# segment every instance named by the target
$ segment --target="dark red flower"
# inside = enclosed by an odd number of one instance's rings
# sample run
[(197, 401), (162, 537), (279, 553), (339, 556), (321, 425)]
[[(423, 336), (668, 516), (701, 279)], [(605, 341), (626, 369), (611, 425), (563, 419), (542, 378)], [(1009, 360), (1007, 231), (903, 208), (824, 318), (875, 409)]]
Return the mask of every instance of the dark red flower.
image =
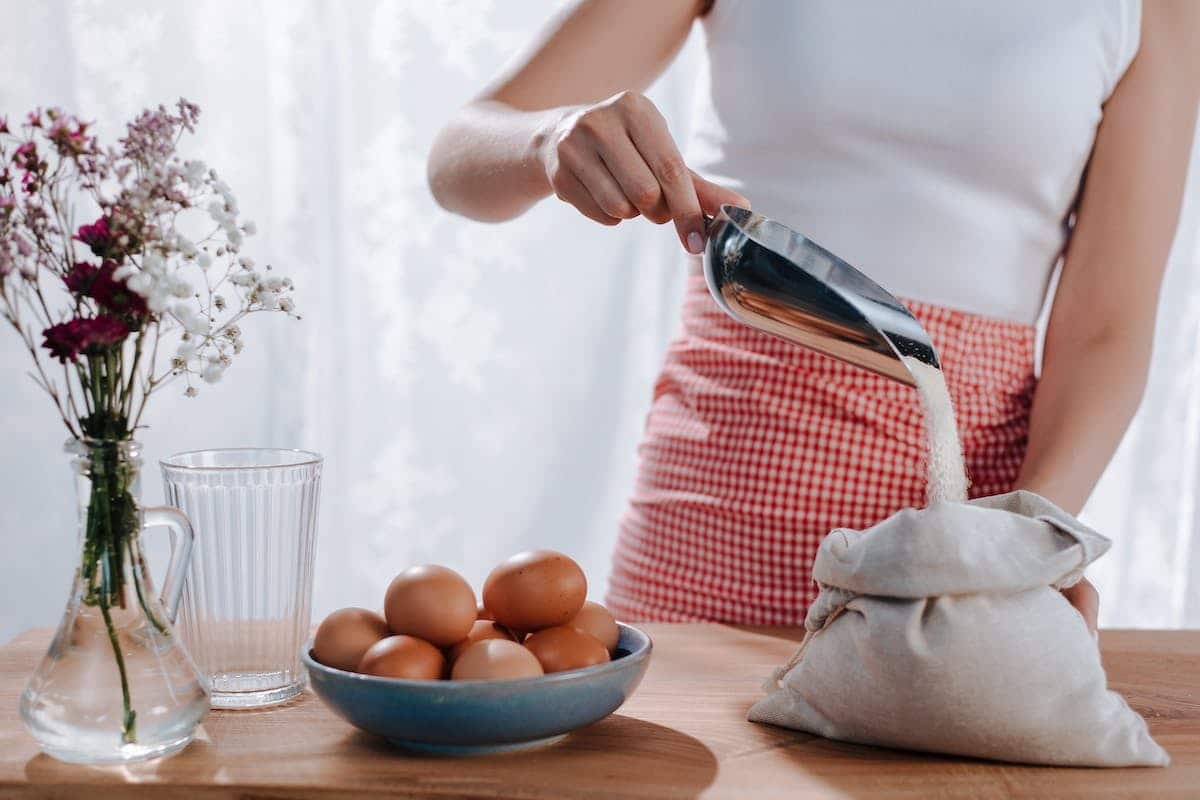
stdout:
[(6, 116), (0, 114), (0, 134), (5, 134), (10, 132)]
[(64, 364), (69, 361), (75, 361), (80, 351), (80, 335), (78, 329), (79, 320), (72, 320), (71, 322), (61, 323), (51, 326), (43, 331), (44, 340), (42, 346), (49, 350), (52, 356)]
[(89, 296), (92, 284), (99, 270), (96, 266), (87, 262), (76, 262), (69, 273), (64, 278), (64, 282), (69, 290), (75, 294)]
[(51, 326), (43, 332), (44, 339), (43, 346), (50, 351), (51, 355), (63, 363), (76, 360), (80, 354), (95, 355), (123, 341), (130, 332), (129, 327), (119, 318), (105, 314), (92, 318), (77, 318)]
[(130, 290), (124, 280), (115, 280), (114, 275), (117, 265), (115, 261), (105, 260), (91, 285), (91, 296), (107, 311), (139, 319), (146, 315), (147, 309), (144, 298)]
[(81, 225), (78, 230), (75, 239), (89, 246), (94, 254), (103, 258), (113, 254), (116, 249), (116, 243), (110, 231), (108, 219), (102, 216), (92, 224)]
[(144, 298), (131, 291), (123, 280), (115, 279), (114, 274), (119, 265), (114, 261), (105, 259), (99, 267), (87, 262), (77, 262), (64, 278), (67, 288), (73, 293), (94, 299), (104, 311), (125, 316), (134, 322), (136, 327), (140, 326), (139, 320), (148, 313)]

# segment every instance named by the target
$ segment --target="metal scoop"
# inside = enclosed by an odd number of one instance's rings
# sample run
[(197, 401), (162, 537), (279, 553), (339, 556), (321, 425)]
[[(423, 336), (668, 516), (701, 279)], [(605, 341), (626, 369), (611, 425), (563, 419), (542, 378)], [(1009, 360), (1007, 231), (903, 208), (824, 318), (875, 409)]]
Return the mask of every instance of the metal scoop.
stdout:
[(912, 357), (941, 369), (929, 336), (912, 314), (891, 294), (844, 261), (790, 228), (752, 211), (732, 205), (723, 205), (719, 214), (711, 220), (703, 262), (707, 286), (719, 305), (732, 317), (752, 327), (911, 386), (917, 383), (901, 357)]

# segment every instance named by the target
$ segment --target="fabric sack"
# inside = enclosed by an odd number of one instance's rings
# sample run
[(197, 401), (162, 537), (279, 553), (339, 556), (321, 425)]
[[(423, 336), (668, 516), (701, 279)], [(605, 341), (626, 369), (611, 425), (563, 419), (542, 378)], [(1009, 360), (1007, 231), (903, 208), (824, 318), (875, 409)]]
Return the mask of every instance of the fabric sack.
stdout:
[(796, 655), (767, 682), (768, 695), (752, 707), (748, 718), (849, 742), (1035, 764), (1086, 766), (1167, 765), (1169, 756), (1150, 736), (1144, 720), (1117, 694), (1108, 690), (1097, 646), (1079, 614), (1057, 590), (1077, 583), (1086, 567), (1108, 549), (1110, 542), (1040, 496), (1020, 491), (965, 503), (939, 503), (923, 510), (903, 510), (867, 531), (835, 530), (822, 541), (812, 572), (821, 590), (806, 619), (807, 634)]

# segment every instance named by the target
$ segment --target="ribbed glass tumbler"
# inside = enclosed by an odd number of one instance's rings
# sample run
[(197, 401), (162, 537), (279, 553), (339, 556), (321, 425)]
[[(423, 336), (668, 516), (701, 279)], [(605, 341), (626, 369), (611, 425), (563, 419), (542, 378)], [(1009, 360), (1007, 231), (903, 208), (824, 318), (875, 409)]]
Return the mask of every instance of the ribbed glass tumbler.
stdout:
[(196, 535), (191, 566), (177, 627), (197, 665), (209, 681), (214, 708), (252, 708), (283, 702), (303, 691), (305, 677), (298, 657), (310, 625), (312, 581), (322, 457), (306, 451), (246, 448), (187, 452), (161, 460), (167, 502), (183, 511), (192, 522)]

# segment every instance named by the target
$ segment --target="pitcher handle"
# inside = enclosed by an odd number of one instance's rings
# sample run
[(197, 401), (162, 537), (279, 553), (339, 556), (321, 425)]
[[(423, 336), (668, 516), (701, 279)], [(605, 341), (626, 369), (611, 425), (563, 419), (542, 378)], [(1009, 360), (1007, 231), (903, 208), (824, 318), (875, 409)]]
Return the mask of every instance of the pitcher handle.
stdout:
[(186, 579), (186, 575), (191, 559), (194, 541), (194, 530), (186, 515), (178, 509), (170, 506), (157, 506), (143, 508), (142, 529), (164, 526), (170, 530), (171, 554), (167, 570), (164, 578), (160, 601), (166, 610), (170, 623), (174, 624)]

